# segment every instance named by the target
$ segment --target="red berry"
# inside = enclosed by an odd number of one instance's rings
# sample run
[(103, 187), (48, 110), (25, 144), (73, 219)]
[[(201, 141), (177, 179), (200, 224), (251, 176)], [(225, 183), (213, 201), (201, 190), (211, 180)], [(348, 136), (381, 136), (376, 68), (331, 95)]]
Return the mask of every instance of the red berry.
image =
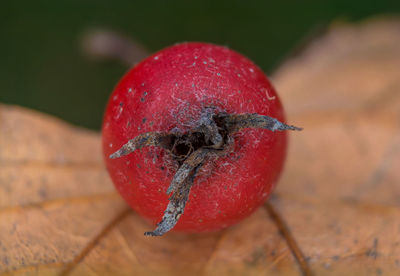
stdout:
[[(169, 203), (167, 190), (177, 170), (193, 151), (199, 148), (215, 147), (214, 154), (207, 157), (193, 172), (193, 184), (183, 215), (176, 215), (177, 223), (174, 229), (195, 232), (220, 229), (236, 223), (250, 214), (266, 200), (275, 186), (283, 166), (287, 143), (286, 133), (257, 128), (244, 128), (237, 132), (226, 132), (222, 126), (225, 114), (251, 114), (256, 113), (269, 116), (283, 122), (284, 118), (283, 108), (275, 91), (262, 71), (247, 58), (227, 48), (205, 43), (183, 43), (164, 49), (142, 61), (128, 72), (118, 84), (112, 94), (107, 107), (102, 130), (104, 155), (109, 173), (117, 189), (129, 205), (138, 213), (153, 223), (160, 222)], [(168, 133), (169, 137), (162, 143), (169, 143), (170, 151), (154, 146), (143, 148), (120, 158), (110, 159), (109, 156), (118, 150), (131, 139), (148, 132)], [(223, 145), (215, 146), (216, 142), (201, 132), (197, 132), (201, 119), (208, 116), (217, 122), (219, 132), (223, 140)], [(197, 137), (189, 139), (190, 134)], [(288, 126), (284, 129), (296, 129)]]

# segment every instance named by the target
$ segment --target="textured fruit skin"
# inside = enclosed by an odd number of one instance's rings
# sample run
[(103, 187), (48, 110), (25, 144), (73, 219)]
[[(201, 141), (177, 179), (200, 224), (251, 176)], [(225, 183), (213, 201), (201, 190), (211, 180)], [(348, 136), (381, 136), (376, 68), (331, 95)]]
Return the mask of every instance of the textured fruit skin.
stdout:
[[(147, 147), (117, 159), (108, 159), (109, 155), (116, 151), (129, 140), (143, 133), (153, 131), (186, 131), (195, 125), (205, 107), (213, 106), (216, 110), (231, 113), (256, 113), (273, 117), (284, 122), (283, 108), (275, 91), (262, 71), (247, 58), (227, 48), (211, 44), (201, 43), (183, 43), (165, 49), (147, 58), (128, 71), (115, 88), (107, 105), (102, 131), (104, 157), (108, 171), (118, 191), (126, 201), (135, 211), (155, 224), (160, 221), (168, 202), (166, 191), (178, 166), (169, 153), (159, 147)], [(282, 169), (286, 153), (287, 141), (286, 132), (273, 132), (268, 130), (248, 128), (234, 134), (234, 151), (223, 157), (206, 161), (197, 174), (184, 212), (174, 229), (191, 232), (211, 231), (223, 228), (236, 223), (250, 214), (265, 201), (274, 188)]]

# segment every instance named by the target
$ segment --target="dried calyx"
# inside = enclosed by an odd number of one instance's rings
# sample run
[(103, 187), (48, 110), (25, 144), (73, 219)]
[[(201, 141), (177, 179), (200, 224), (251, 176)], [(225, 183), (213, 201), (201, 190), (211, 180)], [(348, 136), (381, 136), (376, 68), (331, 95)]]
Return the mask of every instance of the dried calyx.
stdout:
[(156, 146), (161, 147), (168, 151), (178, 163), (179, 167), (172, 180), (167, 191), (168, 195), (172, 193), (169, 199), (169, 203), (164, 213), (162, 220), (157, 224), (157, 228), (151, 232), (145, 232), (145, 235), (156, 236), (160, 236), (169, 231), (175, 226), (183, 212), (189, 196), (190, 190), (193, 184), (198, 170), (209, 157), (214, 156), (221, 156), (228, 152), (233, 140), (232, 134), (245, 128), (260, 128), (272, 131), (297, 130), (302, 129), (294, 126), (287, 125), (274, 118), (268, 116), (256, 114), (240, 114), (216, 113), (214, 109), (210, 108), (206, 108), (195, 127), (185, 133), (152, 132), (144, 133), (130, 140), (117, 151), (109, 156), (112, 158), (118, 158), (146, 146)]

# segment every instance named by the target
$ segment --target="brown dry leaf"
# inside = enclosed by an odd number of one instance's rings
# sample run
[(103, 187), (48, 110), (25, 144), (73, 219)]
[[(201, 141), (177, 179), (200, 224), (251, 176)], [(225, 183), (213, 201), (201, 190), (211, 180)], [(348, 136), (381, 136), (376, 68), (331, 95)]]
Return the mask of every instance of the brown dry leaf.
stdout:
[(16, 107), (0, 105), (0, 274), (25, 275), (293, 275), (312, 272), (317, 275), (400, 275), (400, 129), (400, 20), (380, 19), (357, 25), (333, 25), (327, 34), (316, 40), (300, 55), (284, 64), (272, 78), (284, 101), (290, 122), (303, 126), (305, 130), (292, 136), (286, 169), (275, 194), (268, 205), (238, 225), (217, 233), (196, 235), (192, 234), (170, 233), (161, 238), (145, 237), (142, 233), (150, 227), (127, 207), (116, 193), (103, 166), (98, 134), (70, 126), (46, 115)]
[(276, 192), (276, 199), (272, 202), (279, 210), (307, 259), (310, 267), (318, 275), (400, 275), (400, 19), (374, 19), (359, 25), (333, 25), (331, 30), (323, 37), (314, 41), (302, 54), (283, 65), (273, 78), (287, 108), (289, 121), (303, 126), (305, 130), (298, 135), (292, 135), (289, 155), (286, 171)]

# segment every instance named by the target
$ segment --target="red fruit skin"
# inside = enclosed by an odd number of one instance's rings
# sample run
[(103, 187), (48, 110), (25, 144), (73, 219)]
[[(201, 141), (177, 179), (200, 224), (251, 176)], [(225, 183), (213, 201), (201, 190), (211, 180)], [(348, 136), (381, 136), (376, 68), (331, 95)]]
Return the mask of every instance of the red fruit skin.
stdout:
[[(283, 108), (275, 91), (262, 71), (247, 58), (227, 48), (211, 44), (201, 43), (182, 43), (165, 49), (147, 58), (126, 73), (113, 92), (107, 105), (102, 131), (104, 156), (107, 168), (115, 186), (124, 199), (135, 211), (155, 224), (160, 221), (168, 203), (167, 189), (178, 166), (166, 151), (157, 147), (147, 147), (117, 159), (109, 159), (109, 155), (116, 151), (129, 140), (142, 133), (153, 131), (167, 132), (175, 129), (185, 132), (194, 126), (204, 108), (210, 106), (229, 113), (256, 113), (273, 117), (284, 122)], [(236, 223), (249, 215), (267, 199), (274, 187), (282, 169), (286, 153), (287, 141), (286, 132), (273, 132), (268, 130), (247, 128), (234, 135), (234, 151), (223, 157), (207, 161), (197, 174), (184, 212), (174, 229), (190, 232), (210, 231), (220, 229)]]

